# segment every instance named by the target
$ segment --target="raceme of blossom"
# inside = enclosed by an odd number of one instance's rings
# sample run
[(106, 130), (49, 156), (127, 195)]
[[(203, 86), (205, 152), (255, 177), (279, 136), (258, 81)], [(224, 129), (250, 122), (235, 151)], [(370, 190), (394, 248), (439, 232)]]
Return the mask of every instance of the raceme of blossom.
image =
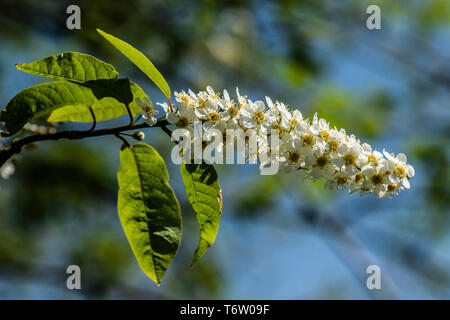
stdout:
[[(308, 178), (316, 179), (323, 178), (327, 179), (325, 186), (329, 189), (348, 188), (350, 193), (357, 192), (361, 194), (371, 193), (380, 198), (390, 197), (410, 187), (409, 179), (414, 176), (414, 168), (408, 163), (405, 155), (401, 153), (396, 156), (385, 151), (381, 153), (372, 149), (370, 145), (363, 143), (353, 134), (347, 134), (344, 129), (332, 128), (325, 119), (321, 119), (315, 114), (312, 120), (304, 119), (300, 110), (293, 110), (282, 103), (273, 101), (268, 97), (263, 101), (253, 101), (240, 94), (236, 88), (237, 100), (231, 99), (226, 89), (222, 95), (208, 86), (206, 90), (195, 93), (191, 91), (174, 92), (178, 107), (171, 110), (167, 104), (159, 104), (165, 110), (167, 122), (181, 128), (192, 130), (193, 125), (201, 121), (206, 138), (209, 130), (218, 129), (224, 133), (228, 129), (256, 129), (258, 133), (259, 152), (276, 151), (276, 160), (284, 171), (291, 172), (298, 170), (305, 170)], [(276, 130), (279, 136), (278, 150), (273, 150), (267, 135)], [(154, 125), (157, 121), (149, 111), (148, 103), (143, 106), (144, 116), (150, 125)], [(261, 168), (268, 164), (262, 163)]]

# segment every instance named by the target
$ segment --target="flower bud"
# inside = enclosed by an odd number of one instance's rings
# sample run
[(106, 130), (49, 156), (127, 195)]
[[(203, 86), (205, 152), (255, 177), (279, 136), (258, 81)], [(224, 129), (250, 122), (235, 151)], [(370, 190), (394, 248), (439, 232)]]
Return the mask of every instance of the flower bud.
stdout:
[(138, 131), (133, 133), (133, 138), (137, 140), (137, 141), (141, 141), (144, 140), (145, 136), (145, 135), (142, 131)]

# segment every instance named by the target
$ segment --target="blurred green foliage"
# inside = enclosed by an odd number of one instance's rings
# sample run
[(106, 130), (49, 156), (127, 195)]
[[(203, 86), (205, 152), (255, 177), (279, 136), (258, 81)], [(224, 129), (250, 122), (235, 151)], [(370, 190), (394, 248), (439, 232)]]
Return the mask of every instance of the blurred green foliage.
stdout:
[(127, 243), (110, 232), (112, 231), (102, 231), (101, 229), (92, 234), (89, 234), (83, 238), (70, 250), (67, 260), (68, 263), (72, 262), (77, 264), (82, 271), (83, 283), (84, 285), (83, 290), (87, 291), (88, 296), (93, 297), (101, 297), (108, 293), (108, 291), (124, 285), (126, 276), (130, 274), (126, 272), (133, 258), (129, 253), (129, 248)]
[[(381, 135), (388, 124), (390, 112), (392, 108), (392, 102), (388, 95), (381, 91), (361, 96), (355, 94), (341, 89), (333, 88), (324, 88), (322, 93), (318, 94), (316, 98), (311, 104), (312, 112), (316, 112), (322, 117), (328, 120), (331, 126), (335, 126), (338, 128), (345, 128), (347, 132), (356, 134), (362, 138), (372, 138)], [(364, 108), (364, 112), (360, 111)]]
[(77, 216), (81, 216), (100, 203), (113, 200), (116, 189), (116, 182), (113, 178), (100, 154), (91, 149), (87, 149), (79, 144), (62, 141), (56, 143), (52, 146), (43, 146), (36, 152), (31, 152), (24, 158), (17, 175), (20, 184), (15, 186), (11, 203), (18, 204), (7, 208), (12, 211), (11, 218), (17, 225), (23, 228), (37, 229), (41, 228), (41, 223), (63, 219), (76, 212)]

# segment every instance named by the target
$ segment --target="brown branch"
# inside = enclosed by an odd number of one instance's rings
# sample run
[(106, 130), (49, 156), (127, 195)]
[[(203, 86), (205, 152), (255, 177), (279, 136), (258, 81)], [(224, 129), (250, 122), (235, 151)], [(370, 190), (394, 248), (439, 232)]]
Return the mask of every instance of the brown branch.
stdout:
[(168, 102), (169, 106), (171, 112), (173, 112), (173, 108), (170, 97), (167, 97)]
[[(20, 152), (24, 146), (35, 142), (64, 139), (75, 140), (94, 137), (119, 134), (120, 132), (151, 127), (146, 123), (142, 123), (135, 125), (131, 124), (110, 128), (91, 131), (68, 130), (50, 134), (41, 134), (29, 136), (13, 141), (9, 147), (0, 149), (0, 167), (9, 159), (14, 155)], [(166, 120), (161, 120), (152, 127), (161, 127), (167, 134), (167, 129), (170, 133), (170, 130), (165, 127), (168, 124)]]
[(130, 109), (129, 105), (127, 104), (126, 103), (126, 107), (130, 120), (129, 126), (130, 124), (131, 126), (134, 122), (134, 118)]
[(165, 126), (167, 125), (162, 125), (161, 128), (170, 138), (172, 135), (172, 131)]
[(131, 145), (128, 142), (125, 138), (118, 133), (115, 133), (117, 134), (113, 134), (124, 143), (127, 148), (132, 149)]
[(94, 131), (96, 126), (96, 119), (95, 114), (92, 108), (90, 107), (89, 109), (92, 116), (93, 122), (93, 123), (90, 129), (88, 130), (90, 131)]

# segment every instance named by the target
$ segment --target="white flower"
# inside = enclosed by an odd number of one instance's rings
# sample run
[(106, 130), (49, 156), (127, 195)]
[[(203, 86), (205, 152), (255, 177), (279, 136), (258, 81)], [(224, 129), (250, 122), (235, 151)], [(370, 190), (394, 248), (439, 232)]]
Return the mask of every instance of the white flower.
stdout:
[(287, 143), (280, 155), (279, 158), (280, 161), (282, 166), (287, 173), (291, 172), (300, 168), (304, 165), (304, 156), (301, 152), (301, 151), (295, 148), (292, 143)]
[(180, 92), (176, 92), (174, 93), (175, 97), (175, 100), (180, 103), (184, 103), (188, 105), (191, 103), (191, 99), (190, 95), (186, 94), (185, 90)]
[(143, 99), (137, 98), (135, 100), (136, 104), (138, 104), (142, 109), (142, 115), (144, 119), (146, 119), (147, 124), (151, 126), (155, 125), (157, 123), (157, 119), (154, 116), (154, 112), (153, 105), (149, 98), (145, 97)]
[(322, 176), (331, 177), (336, 171), (335, 167), (333, 165), (332, 160), (329, 155), (330, 154), (325, 153), (321, 154), (315, 155), (315, 162), (311, 171), (310, 174), (313, 179), (318, 179), (322, 177)]
[(337, 151), (340, 156), (333, 158), (333, 163), (341, 169), (345, 170), (348, 174), (352, 175), (356, 174), (361, 166), (361, 152), (362, 150), (360, 144), (355, 143), (349, 144), (351, 143), (342, 143), (338, 145)]
[[(336, 189), (343, 187), (348, 187), (349, 185), (350, 187), (353, 182), (352, 178), (347, 172), (341, 171), (336, 173), (332, 176), (332, 180), (331, 179), (327, 180), (326, 186), (325, 187), (329, 189), (333, 186), (335, 190)], [(329, 182), (333, 181), (333, 183)]]
[(237, 101), (239, 109), (240, 108), (241, 108), (248, 105), (248, 101), (249, 101), (246, 96), (241, 96), (239, 90), (237, 86), (236, 89), (236, 96), (238, 97), (238, 101)]
[(211, 86), (207, 86), (208, 99), (209, 99), (217, 103), (221, 101), (219, 93), (216, 93)]
[(226, 112), (223, 113), (224, 118), (226, 118), (233, 122), (233, 125), (238, 122), (235, 120), (239, 119), (240, 115), (240, 107), (234, 100), (230, 99), (230, 97), (227, 91), (228, 90), (224, 90), (224, 99), (220, 102), (219, 103), (219, 107)]
[(414, 168), (409, 164), (407, 163), (407, 159), (405, 155), (403, 153), (399, 153), (395, 158), (393, 154), (388, 153), (384, 150), (383, 149), (383, 154), (387, 159), (393, 170), (393, 173), (399, 177), (400, 178), (412, 178), (415, 174)]
[(206, 131), (213, 128), (218, 129), (223, 131), (226, 127), (226, 120), (227, 120), (225, 112), (219, 110), (218, 100), (213, 99), (208, 99), (204, 108), (199, 108), (195, 109), (195, 114), (199, 119), (204, 120), (203, 126)]
[(281, 124), (282, 128), (289, 131), (295, 128), (297, 124), (302, 123), (304, 123), (302, 113), (298, 110), (293, 110), (292, 113), (285, 108), (283, 103), (279, 105), (283, 106), (279, 109), (281, 116)]
[(371, 190), (375, 196), (380, 198), (384, 197), (387, 190), (388, 186), (392, 182), (390, 178), (391, 173), (386, 159), (381, 159), (376, 167), (372, 162), (368, 164), (361, 169), (361, 172), (365, 178), (361, 188)]
[(265, 106), (262, 101), (257, 101), (254, 103), (249, 101), (247, 105), (243, 106), (240, 110), (240, 122), (241, 126), (247, 129), (256, 128), (260, 125), (265, 121), (265, 114), (264, 116)]
[(167, 121), (171, 124), (175, 124), (178, 128), (185, 128), (192, 124), (195, 124), (198, 120), (195, 114), (195, 109), (182, 102), (179, 105), (178, 109), (171, 111), (167, 103), (157, 103), (164, 109), (166, 113), (166, 117)]

